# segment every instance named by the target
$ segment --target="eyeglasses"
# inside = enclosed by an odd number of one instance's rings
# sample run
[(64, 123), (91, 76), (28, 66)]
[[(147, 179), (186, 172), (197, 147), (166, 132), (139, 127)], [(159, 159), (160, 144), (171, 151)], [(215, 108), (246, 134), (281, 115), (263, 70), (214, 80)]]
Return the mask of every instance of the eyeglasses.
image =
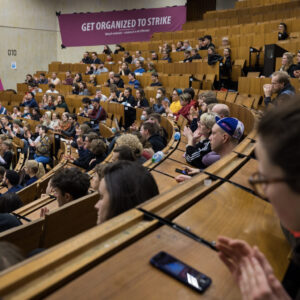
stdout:
[(264, 186), (273, 183), (285, 182), (289, 181), (288, 179), (284, 178), (271, 178), (269, 179), (264, 176), (259, 172), (256, 172), (250, 176), (248, 180), (253, 189), (257, 195), (264, 199), (268, 199), (267, 198), (264, 191)]

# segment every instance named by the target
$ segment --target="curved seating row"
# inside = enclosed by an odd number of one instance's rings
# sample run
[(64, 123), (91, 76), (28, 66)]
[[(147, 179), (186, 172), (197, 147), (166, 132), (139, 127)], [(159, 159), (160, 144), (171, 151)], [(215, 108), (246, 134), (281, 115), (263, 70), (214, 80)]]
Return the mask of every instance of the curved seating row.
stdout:
[[(157, 221), (146, 221), (140, 211), (133, 209), (125, 213), (59, 244), (21, 264), (8, 270), (1, 275), (0, 290), (1, 295), (14, 296), (20, 295), (27, 297), (34, 297), (46, 294), (66, 281), (75, 276), (113, 255), (119, 250), (127, 246), (143, 236), (147, 238), (150, 231), (156, 230), (159, 225)], [(221, 180), (212, 181), (207, 185), (209, 175), (201, 174), (183, 184), (177, 185), (171, 189), (167, 189), (161, 194), (141, 206), (145, 209), (154, 212), (162, 217), (173, 218), (203, 198), (207, 194), (211, 195), (217, 186), (224, 185)], [(207, 169), (208, 172), (223, 178), (227, 178), (249, 160), (248, 155), (253, 153), (255, 133), (253, 129), (254, 123), (254, 116), (250, 111), (240, 105), (231, 104), (232, 116), (239, 117), (245, 124), (247, 136), (237, 147), (235, 151)], [(173, 158), (182, 154), (185, 148), (183, 140), (176, 143), (170, 139), (169, 148), (166, 152), (166, 159), (160, 163), (156, 164), (148, 163), (147, 167), (151, 170), (152, 174), (156, 173), (160, 175), (160, 182), (168, 178), (164, 184), (171, 188), (175, 180), (171, 177), (175, 175), (173, 171), (182, 161)], [(282, 274), (285, 266), (281, 266), (278, 273)], [(269, 238), (270, 245), (274, 243), (274, 239)], [(283, 240), (276, 228), (276, 234)], [(255, 200), (254, 207), (256, 202), (261, 204), (260, 200)], [(238, 213), (238, 208), (231, 208)], [(287, 253), (283, 250), (282, 258)], [(56, 271), (48, 273), (51, 268)], [(247, 156), (241, 157), (244, 152)]]

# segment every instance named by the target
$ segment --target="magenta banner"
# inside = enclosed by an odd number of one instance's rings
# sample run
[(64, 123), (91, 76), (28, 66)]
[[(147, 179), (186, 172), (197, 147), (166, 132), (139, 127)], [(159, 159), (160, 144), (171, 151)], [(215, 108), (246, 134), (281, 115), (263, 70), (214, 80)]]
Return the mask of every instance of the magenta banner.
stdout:
[(76, 46), (88, 46), (110, 44), (115, 44), (123, 42), (144, 41), (148, 41), (154, 32), (167, 32), (181, 30), (183, 25), (186, 21), (186, 6), (177, 6), (175, 7), (170, 7), (147, 9), (132, 10), (126, 11), (115, 11), (96, 13), (72, 14), (63, 14), (58, 17), (62, 40), (62, 44), (67, 47)]

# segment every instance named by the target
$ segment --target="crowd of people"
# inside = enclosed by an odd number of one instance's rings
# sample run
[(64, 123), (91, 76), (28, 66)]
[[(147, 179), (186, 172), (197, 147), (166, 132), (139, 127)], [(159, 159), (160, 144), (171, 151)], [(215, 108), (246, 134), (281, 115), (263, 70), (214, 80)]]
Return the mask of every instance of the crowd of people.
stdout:
[[(42, 178), (48, 165), (52, 163), (53, 147), (49, 132), (61, 135), (78, 155), (65, 154), (63, 158), (71, 163), (74, 167), (61, 169), (52, 176), (49, 182), (47, 192), (55, 196), (59, 207), (87, 195), (92, 191), (99, 192), (99, 200), (95, 206), (97, 217), (94, 224), (100, 224), (130, 209), (159, 194), (158, 187), (151, 173), (142, 164), (165, 148), (170, 137), (161, 124), (161, 117), (166, 116), (177, 122), (182, 117), (188, 121), (182, 133), (188, 139), (184, 156), (188, 165), (185, 175), (178, 175), (175, 179), (179, 182), (188, 180), (233, 151), (244, 136), (244, 124), (232, 115), (228, 106), (218, 101), (213, 91), (196, 94), (193, 88), (174, 88), (169, 96), (162, 83), (153, 63), (160, 58), (172, 62), (170, 53), (183, 51), (184, 55), (183, 64), (202, 58), (198, 51), (207, 50), (208, 64), (220, 63), (221, 87), (230, 88), (232, 66), (230, 45), (228, 37), (222, 38), (223, 56), (219, 55), (210, 34), (200, 38), (194, 49), (187, 40), (170, 45), (166, 43), (159, 47), (158, 53), (152, 52), (148, 62), (138, 50), (133, 56), (119, 44), (113, 54), (123, 53), (122, 61), (112, 62), (113, 52), (107, 44), (104, 48), (105, 62), (101, 61), (96, 52), (85, 52), (81, 62), (87, 66), (85, 75), (90, 75), (90, 83), (84, 82), (81, 73), (66, 72), (64, 81), (60, 79), (54, 71), (49, 79), (42, 72), (37, 79), (27, 73), (26, 79), (29, 89), (19, 106), (15, 106), (11, 112), (0, 104), (0, 178), (6, 190), (0, 197), (0, 232), (22, 224), (12, 213), (23, 205), (17, 193)], [(288, 52), (283, 55), (281, 68), (271, 75), (271, 84), (264, 85), (265, 103), (268, 107), (258, 126), (258, 140), (256, 150), (260, 170), (249, 179), (253, 187), (271, 202), (281, 222), (285, 234), (293, 243), (295, 269), (299, 268), (299, 253), (300, 209), (298, 181), (299, 166), (297, 162), (300, 109), (299, 101), (293, 99), (295, 92), (289, 77), (300, 78), (300, 50), (297, 55), (297, 64), (293, 64), (293, 55)], [(245, 242), (219, 236), (217, 244), (220, 258), (230, 270), (241, 290), (244, 299), (290, 299), (288, 294), (299, 292), (298, 280), (292, 278), (289, 282), (289, 288), (283, 287), (276, 278), (267, 260), (257, 247), (252, 247)], [(114, 132), (114, 137), (107, 139), (102, 137), (98, 123), (106, 121), (108, 114), (102, 106), (102, 100), (124, 105), (124, 126)], [(29, 155), (21, 173), (11, 170), (13, 158), (12, 138), (18, 138), (24, 144), (23, 151)], [(56, 88), (62, 84), (72, 86), (72, 94), (82, 95), (82, 106), (76, 113), (70, 112), (64, 97)], [(14, 258), (3, 261), (4, 251), (0, 255), (0, 270), (26, 258), (17, 249), (4, 242), (0, 249), (11, 249)], [(147, 99), (138, 78), (147, 72), (151, 73), (151, 87), (156, 87), (156, 95)], [(109, 78), (102, 85), (110, 88), (110, 95), (104, 95), (96, 80), (96, 76), (106, 72)], [(35, 99), (36, 93), (41, 93), (40, 84), (48, 84), (49, 88), (39, 104)], [(281, 22), (278, 34), (279, 41), (288, 38), (287, 29)], [(119, 63), (119, 73), (109, 72), (104, 63)], [(96, 95), (91, 98), (88, 83), (97, 86)], [(39, 121), (38, 125), (33, 129), (25, 119)], [(143, 109), (140, 120), (136, 119), (136, 108)], [(86, 123), (78, 124), (78, 116), (87, 118)], [(41, 211), (41, 218), (50, 211), (44, 207)], [(111, 162), (106, 164), (101, 163), (111, 154)], [(124, 82), (122, 76), (128, 76), (128, 86)], [(282, 203), (281, 195), (285, 195), (286, 203)], [(130, 64), (135, 65), (135, 71), (131, 72)]]

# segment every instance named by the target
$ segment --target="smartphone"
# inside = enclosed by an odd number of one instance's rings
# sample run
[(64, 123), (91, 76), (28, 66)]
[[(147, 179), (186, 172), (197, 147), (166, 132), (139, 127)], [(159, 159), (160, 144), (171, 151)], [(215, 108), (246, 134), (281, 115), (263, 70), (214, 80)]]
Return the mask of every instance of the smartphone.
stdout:
[(176, 167), (175, 172), (185, 175), (189, 175), (188, 174), (186, 170), (182, 170), (177, 168)]
[(203, 293), (211, 284), (212, 280), (207, 276), (186, 264), (174, 257), (165, 252), (161, 251), (153, 257), (151, 258), (150, 263), (157, 268), (178, 280), (188, 286), (200, 293)]

